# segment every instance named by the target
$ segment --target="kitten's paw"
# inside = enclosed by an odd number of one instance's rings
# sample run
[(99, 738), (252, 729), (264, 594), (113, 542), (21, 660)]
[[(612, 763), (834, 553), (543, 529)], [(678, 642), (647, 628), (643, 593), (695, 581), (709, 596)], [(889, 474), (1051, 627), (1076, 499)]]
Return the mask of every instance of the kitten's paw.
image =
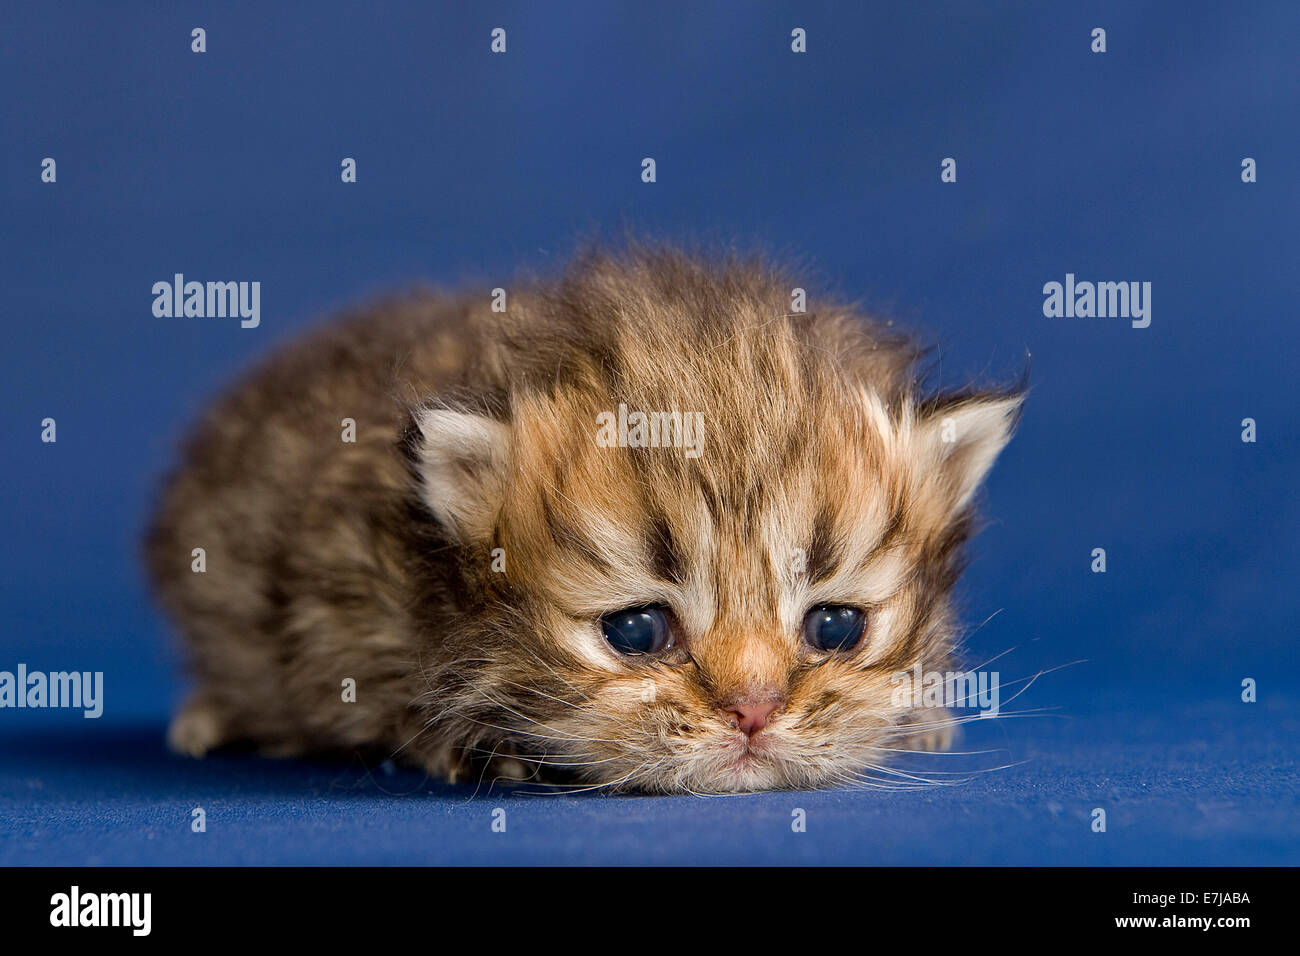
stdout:
[(226, 742), (225, 723), (218, 708), (208, 699), (199, 694), (189, 700), (171, 722), (167, 732), (167, 743), (171, 750), (182, 755), (198, 758)]
[(961, 727), (957, 724), (953, 723), (904, 737), (899, 744), (900, 749), (928, 752), (942, 752), (950, 749), (961, 738)]
[(487, 777), (501, 781), (518, 782), (533, 779), (537, 774), (536, 768), (529, 766), (519, 759), (509, 756), (497, 756), (489, 763)]
[(472, 753), (462, 750), (452, 751), (440, 750), (426, 755), (420, 762), (427, 773), (451, 783), (482, 783), (498, 782), (507, 783), (538, 780), (538, 766), (516, 755), (507, 744), (486, 755), (480, 752)]

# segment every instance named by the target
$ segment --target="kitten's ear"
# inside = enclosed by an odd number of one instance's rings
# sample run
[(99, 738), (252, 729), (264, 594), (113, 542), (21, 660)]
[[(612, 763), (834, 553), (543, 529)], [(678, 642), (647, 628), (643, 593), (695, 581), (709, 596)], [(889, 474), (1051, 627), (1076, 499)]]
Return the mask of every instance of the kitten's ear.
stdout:
[(420, 495), (425, 506), (454, 538), (465, 544), (485, 542), (490, 536), (502, 501), (509, 458), (510, 428), (499, 420), (482, 415), (440, 406), (414, 409), (406, 441), (407, 450), (420, 481)]
[(918, 423), (917, 436), (920, 452), (928, 467), (937, 470), (940, 485), (949, 497), (950, 505), (955, 512), (967, 505), (1013, 433), (1024, 398), (1024, 392), (1008, 393), (1000, 392), (943, 399), (926, 407)]

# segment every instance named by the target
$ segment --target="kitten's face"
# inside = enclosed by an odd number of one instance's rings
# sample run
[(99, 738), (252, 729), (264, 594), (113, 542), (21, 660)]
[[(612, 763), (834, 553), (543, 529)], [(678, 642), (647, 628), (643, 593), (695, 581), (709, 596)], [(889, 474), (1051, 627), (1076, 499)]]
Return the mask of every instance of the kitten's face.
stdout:
[[(500, 569), (482, 578), (492, 596), (484, 610), (478, 664), (456, 704), (481, 726), (509, 729), (510, 749), (548, 771), (610, 787), (703, 792), (830, 786), (870, 778), (915, 722), (943, 719), (895, 703), (892, 676), (920, 662), (926, 670), (944, 669), (952, 646), (948, 601), (969, 521), (968, 504), (977, 484), (1007, 438), (1018, 398), (971, 398), (928, 413), (905, 403), (890, 411), (871, 390), (833, 379), (774, 394), (771, 382), (738, 381), (724, 373), (690, 386), (643, 387), (620, 396), (580, 388), (518, 403), (508, 426), (452, 411), (425, 412), (424, 434), (447, 436), (453, 464), (425, 471), (430, 505), (489, 561), (495, 547)], [(635, 409), (702, 413), (698, 458), (679, 447), (607, 447), (598, 441), (598, 414), (617, 411), (619, 401)], [(486, 732), (478, 747), (500, 747)]]
[[(953, 647), (948, 601), (970, 524), (969, 500), (1009, 436), (1021, 396), (993, 393), (917, 403), (910, 382), (914, 352), (849, 310), (831, 307), (803, 315), (785, 314), (791, 282), (758, 269), (711, 270), (672, 256), (622, 265), (600, 262), (538, 307), (536, 329), (559, 330), (559, 343), (514, 353), (521, 364), (506, 423), (463, 411), (435, 407), (416, 412), (424, 503), (471, 557), (469, 589), (484, 599), (434, 694), (467, 750), (516, 752), (542, 769), (613, 787), (705, 792), (836, 785), (870, 775), (911, 722), (943, 719), (893, 704), (892, 676), (915, 665), (942, 669)], [(637, 413), (671, 413), (697, 427), (688, 440), (655, 447), (637, 447)], [(505, 328), (528, 322), (528, 304)]]

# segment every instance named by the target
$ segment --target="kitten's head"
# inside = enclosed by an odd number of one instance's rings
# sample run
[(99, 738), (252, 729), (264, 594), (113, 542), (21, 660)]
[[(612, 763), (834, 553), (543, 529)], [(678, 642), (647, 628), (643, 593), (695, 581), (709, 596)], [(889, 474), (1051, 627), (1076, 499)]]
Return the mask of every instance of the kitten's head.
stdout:
[(549, 771), (622, 788), (707, 792), (830, 785), (851, 780), (886, 758), (910, 723), (941, 718), (897, 702), (892, 676), (910, 668), (942, 669), (954, 648), (949, 598), (970, 528), (972, 495), (1011, 433), (1021, 397), (1004, 391), (920, 399), (911, 384), (915, 351), (845, 309), (786, 314), (791, 287), (778, 276), (755, 266), (708, 267), (662, 252), (621, 261), (598, 260), (530, 306), (537, 325), (551, 337), (522, 356), (505, 414), (491, 416), (442, 404), (417, 410), (417, 459), (425, 505), (469, 556), (472, 623), (459, 635), (458, 660), (436, 670), (436, 702), (470, 748), (507, 748)]

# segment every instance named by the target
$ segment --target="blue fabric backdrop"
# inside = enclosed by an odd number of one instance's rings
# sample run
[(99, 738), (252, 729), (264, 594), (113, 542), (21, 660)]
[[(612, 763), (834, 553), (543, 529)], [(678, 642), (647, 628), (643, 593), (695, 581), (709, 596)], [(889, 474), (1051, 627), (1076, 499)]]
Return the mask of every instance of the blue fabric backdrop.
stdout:
[[(1022, 3), (369, 4), (332, 1), (313, 4), (8, 4), (0, 13), (1, 313), (0, 390), (0, 669), (103, 670), (105, 715), (0, 710), (0, 863), (652, 861), (1058, 863), (1300, 863), (1296, 762), (1297, 532), (1300, 160), (1296, 4)], [(165, 755), (161, 731), (183, 687), (170, 634), (149, 603), (137, 560), (139, 531), (176, 440), (206, 398), (240, 367), (326, 312), (415, 282), (504, 284), (519, 268), (556, 269), (580, 237), (623, 230), (786, 250), (807, 264), (810, 289), (858, 299), (937, 342), (935, 382), (1014, 379), (1032, 352), (1032, 392), (1020, 432), (993, 473), (963, 600), (979, 658), (997, 654), (1004, 682), (1049, 669), (1012, 707), (1041, 713), (972, 725), (964, 749), (996, 752), (938, 759), (930, 769), (980, 770), (971, 784), (912, 793), (775, 794), (707, 799), (524, 796), (453, 789), (375, 767), (284, 764), (230, 755), (195, 764)], [(154, 317), (151, 285), (175, 274), (262, 282), (262, 323)], [(1079, 279), (1152, 282), (1151, 324), (1043, 315), (1043, 283)], [(358, 182), (340, 182), (341, 158), (357, 158)], [(209, 832), (190, 833), (190, 811), (205, 807)], [(495, 26), (507, 28), (507, 54), (488, 51)], [(957, 183), (940, 182), (942, 158), (957, 159)], [(57, 420), (57, 444), (39, 440), (44, 417)], [(191, 53), (192, 28), (206, 29), (207, 53)], [(506, 834), (488, 828), (495, 807), (507, 808)], [(1240, 701), (1243, 679), (1258, 681), (1258, 703)], [(807, 53), (790, 51), (793, 28), (807, 30)], [(645, 156), (657, 159), (656, 183), (639, 180)], [(1107, 833), (1091, 831), (1094, 808), (1108, 810)], [(1089, 570), (1096, 547), (1107, 549), (1106, 574)], [(1091, 52), (1093, 28), (1107, 30), (1107, 52)], [(793, 809), (807, 810), (807, 833), (791, 832)], [(1257, 161), (1258, 182), (1242, 182), (1243, 158)], [(1242, 442), (1242, 419), (1257, 421), (1258, 441)], [(57, 161), (57, 182), (41, 182), (44, 158)]]

